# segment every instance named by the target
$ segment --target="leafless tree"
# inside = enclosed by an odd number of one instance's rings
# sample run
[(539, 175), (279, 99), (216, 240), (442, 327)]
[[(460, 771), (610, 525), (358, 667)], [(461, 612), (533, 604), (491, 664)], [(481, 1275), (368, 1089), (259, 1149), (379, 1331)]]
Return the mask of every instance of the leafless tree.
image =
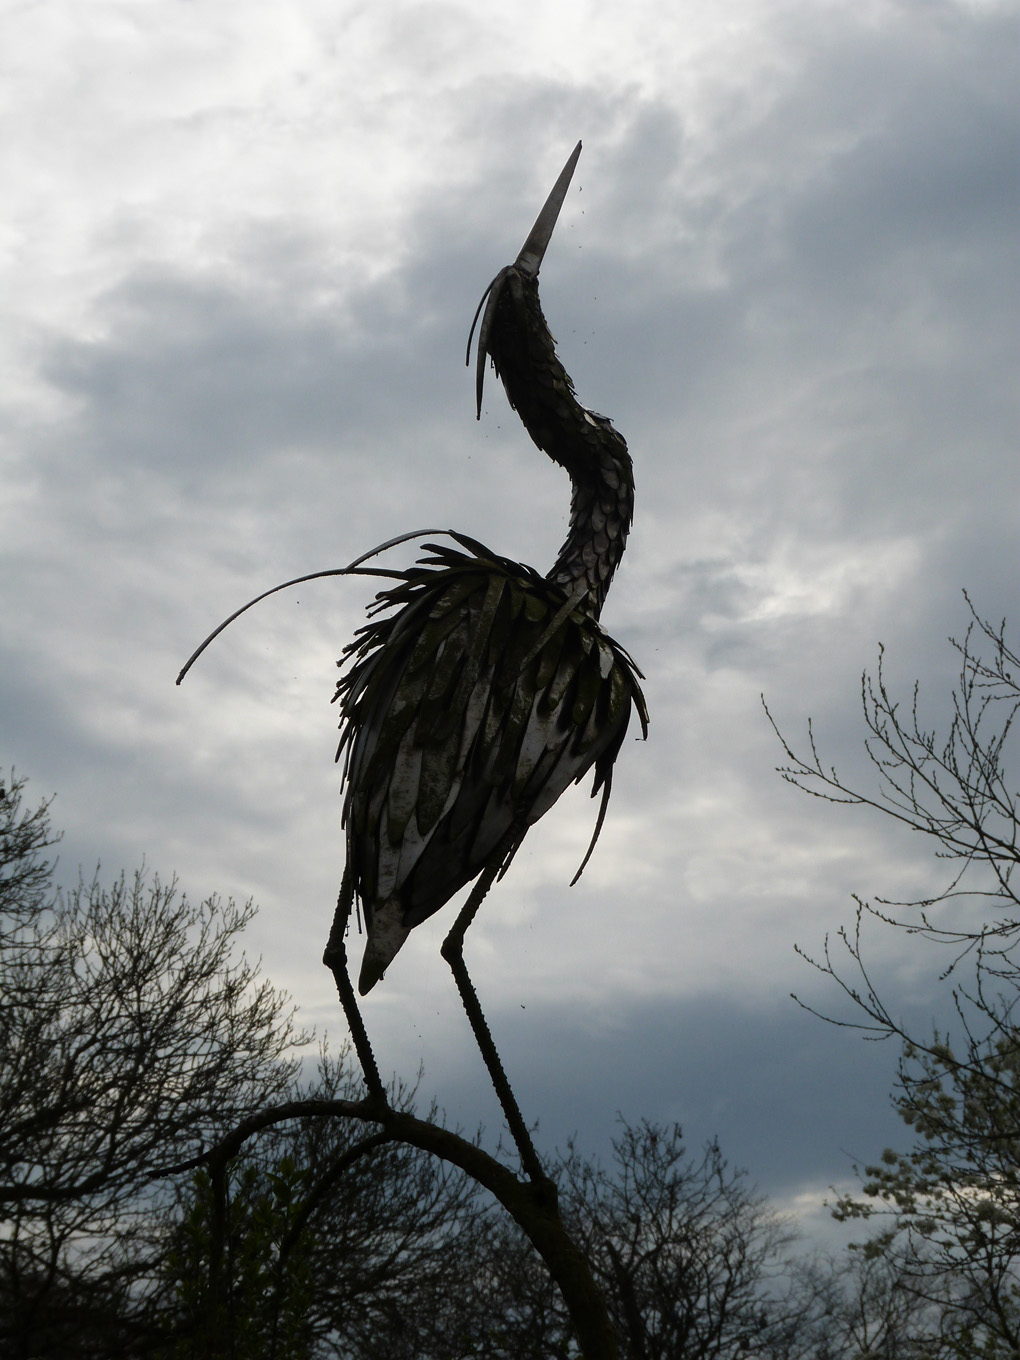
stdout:
[[(573, 1144), (553, 1167), (566, 1226), (591, 1263), (596, 1281), (608, 1303), (622, 1354), (628, 1360), (721, 1360), (757, 1353), (773, 1355), (776, 1343), (802, 1329), (811, 1312), (811, 1294), (800, 1287), (788, 1256), (794, 1233), (740, 1173), (729, 1167), (714, 1140), (693, 1156), (685, 1147), (680, 1129), (645, 1122), (622, 1124), (609, 1165), (581, 1154)], [(475, 1319), (475, 1354), (510, 1360), (568, 1360), (578, 1354), (571, 1319), (548, 1272), (512, 1221), (494, 1218), (479, 1264), (483, 1297), (491, 1301), (487, 1315)]]
[[(10, 778), (0, 801), (0, 1148), (0, 1333), (10, 1355), (39, 1353), (41, 1334), (49, 1332), (55, 1354), (78, 1354), (60, 1328), (60, 1314), (86, 1308), (105, 1316), (143, 1298), (152, 1266), (149, 1245), (153, 1176), (162, 1164), (199, 1152), (259, 1104), (289, 1093), (296, 1071), (293, 1049), (305, 1039), (294, 1027), (290, 1005), (234, 947), (254, 909), (211, 898), (194, 905), (176, 887), (141, 873), (103, 887), (97, 879), (65, 893), (53, 890), (50, 850), (55, 843), (46, 807), (23, 809), (23, 780)], [(71, 1326), (75, 1347), (81, 1347), (80, 1326)]]
[[(917, 1140), (908, 1153), (888, 1149), (863, 1171), (865, 1198), (843, 1197), (836, 1214), (870, 1220), (882, 1214), (892, 1227), (871, 1242), (897, 1262), (898, 1286), (941, 1311), (940, 1335), (962, 1355), (1010, 1355), (1020, 1352), (1020, 1030), (1016, 1010), (1020, 995), (1020, 905), (1016, 720), (1020, 705), (1020, 654), (1007, 642), (1005, 628), (982, 619), (971, 606), (972, 620), (962, 643), (953, 642), (961, 661), (948, 732), (941, 736), (922, 719), (920, 686), (915, 684), (911, 704), (905, 711), (887, 687), (880, 655), (877, 674), (861, 682), (868, 751), (879, 778), (875, 792), (851, 787), (820, 757), (813, 732), (809, 730), (809, 756), (801, 758), (781, 736), (788, 761), (781, 772), (794, 785), (833, 803), (876, 809), (927, 839), (950, 873), (937, 894), (905, 902), (857, 900), (856, 927), (839, 931), (838, 947), (827, 946), (814, 965), (836, 982), (857, 1013), (836, 1022), (860, 1027), (873, 1037), (896, 1037), (903, 1044), (893, 1104)], [(945, 950), (941, 976), (950, 986), (954, 1020), (930, 1033), (919, 1033), (901, 1020), (898, 998), (883, 995), (865, 956), (864, 930), (866, 924), (903, 932)]]

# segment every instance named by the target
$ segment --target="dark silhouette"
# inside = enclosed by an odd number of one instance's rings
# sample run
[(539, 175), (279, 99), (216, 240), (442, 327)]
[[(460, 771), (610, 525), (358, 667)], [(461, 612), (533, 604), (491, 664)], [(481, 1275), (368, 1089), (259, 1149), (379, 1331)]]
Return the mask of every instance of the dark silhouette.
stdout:
[(643, 727), (647, 716), (632, 661), (598, 625), (599, 614), (626, 542), (633, 511), (633, 472), (625, 441), (607, 419), (582, 408), (558, 356), (539, 302), (537, 275), (580, 151), (578, 143), (515, 263), (502, 269), (486, 291), (477, 358), (478, 415), (488, 357), (535, 444), (569, 472), (573, 488), (569, 534), (549, 575), (498, 556), (472, 539), (453, 534), (458, 547), (431, 545), (432, 553), (376, 599), (374, 618), (345, 651), (346, 670), (336, 693), (341, 706), (348, 872), (367, 921), (368, 940), (358, 984), (362, 995), (374, 986), (412, 929), (434, 913), (489, 865), (504, 870), (529, 829), (569, 787), (594, 767), (594, 792), (603, 790), (599, 829), (611, 787), (612, 768), (636, 705)]

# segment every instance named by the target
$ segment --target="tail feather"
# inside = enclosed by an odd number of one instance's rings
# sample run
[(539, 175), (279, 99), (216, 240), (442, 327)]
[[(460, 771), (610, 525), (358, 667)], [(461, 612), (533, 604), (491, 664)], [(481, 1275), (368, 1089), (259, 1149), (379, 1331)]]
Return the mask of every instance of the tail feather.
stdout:
[(410, 927), (404, 924), (404, 911), (399, 901), (392, 898), (373, 910), (368, 929), (368, 937), (359, 977), (359, 993), (365, 996), (383, 976), (386, 969), (409, 935)]

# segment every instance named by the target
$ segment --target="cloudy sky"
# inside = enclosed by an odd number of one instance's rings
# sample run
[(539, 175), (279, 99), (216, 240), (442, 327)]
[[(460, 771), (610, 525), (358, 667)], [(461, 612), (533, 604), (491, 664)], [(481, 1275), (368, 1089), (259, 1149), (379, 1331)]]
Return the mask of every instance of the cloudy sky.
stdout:
[[(238, 604), (281, 579), (343, 563), (380, 541), (415, 527), (453, 526), (522, 561), (551, 565), (564, 531), (569, 491), (562, 473), (533, 449), (494, 383), (476, 424), (463, 344), (481, 290), (516, 251), (574, 142), (585, 149), (542, 273), (544, 307), (583, 402), (610, 415), (630, 444), (638, 477), (635, 532), (602, 619), (642, 665), (653, 720), (648, 743), (626, 743), (600, 848), (578, 886), (566, 887), (589, 839), (594, 806), (576, 789), (535, 830), (468, 937), (468, 958), (525, 1110), (548, 1147), (577, 1130), (582, 1147), (604, 1148), (618, 1113), (682, 1122), (694, 1145), (710, 1135), (767, 1190), (805, 1210), (896, 1134), (886, 1101), (897, 1053), (813, 1020), (788, 997), (836, 1001), (798, 956), (852, 918), (852, 895), (919, 896), (939, 881), (929, 848), (876, 817), (807, 800), (773, 772), (782, 757), (758, 696), (795, 742), (812, 716), (824, 754), (865, 781), (858, 681), (885, 643), (889, 680), (906, 694), (920, 676), (926, 715), (939, 722), (955, 672), (947, 637), (966, 631), (963, 586), (989, 617), (1017, 613), (1017, 4), (989, 0), (709, 0), (490, 4), (276, 0), (11, 0), (0, 18), (3, 330), (0, 334), (0, 757), (56, 801), (64, 877), (146, 863), (199, 897), (214, 890), (262, 905), (250, 946), (318, 1028), (343, 1037), (321, 952), (342, 867), (333, 695), (336, 657), (362, 619), (370, 582), (326, 580), (274, 597), (227, 631), (178, 690), (173, 677), (198, 641)], [(416, 1073), (457, 1123), (500, 1124), (439, 949), (451, 911), (419, 928), (365, 1008), (384, 1072)], [(935, 962), (876, 934), (871, 959), (907, 1015), (930, 1016)]]

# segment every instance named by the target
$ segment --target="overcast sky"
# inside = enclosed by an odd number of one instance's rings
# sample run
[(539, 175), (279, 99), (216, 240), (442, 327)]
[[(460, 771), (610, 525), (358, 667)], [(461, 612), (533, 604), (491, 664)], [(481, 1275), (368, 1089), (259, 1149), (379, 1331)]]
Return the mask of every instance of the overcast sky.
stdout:
[[(567, 887), (590, 835), (595, 806), (576, 789), (536, 829), (469, 934), (467, 956), (521, 1100), (548, 1147), (577, 1130), (581, 1147), (604, 1148), (617, 1114), (682, 1122), (694, 1146), (710, 1135), (765, 1188), (805, 1211), (898, 1133), (886, 1103), (897, 1052), (821, 1024), (788, 999), (836, 1000), (797, 956), (853, 917), (852, 894), (915, 897), (940, 881), (928, 846), (867, 813), (821, 805), (783, 784), (761, 694), (795, 745), (811, 715), (823, 753), (864, 780), (859, 677), (885, 643), (889, 680), (907, 696), (916, 676), (932, 723), (944, 717), (956, 662), (945, 638), (966, 631), (965, 586), (988, 617), (1018, 614), (1017, 3), (909, 0), (462, 4), (280, 0), (25, 0), (0, 16), (3, 475), (0, 484), (0, 760), (31, 778), (33, 797), (56, 793), (64, 878), (145, 863), (198, 897), (214, 891), (261, 904), (250, 946), (321, 1031), (343, 1038), (330, 978), (319, 963), (342, 866), (333, 688), (338, 654), (361, 621), (372, 583), (329, 579), (275, 597), (233, 625), (177, 690), (176, 671), (211, 627), (250, 596), (288, 577), (336, 565), (407, 529), (449, 525), (534, 566), (550, 566), (564, 534), (569, 491), (563, 474), (533, 448), (494, 382), (477, 424), (463, 344), (481, 290), (518, 249), (574, 142), (585, 148), (542, 272), (543, 305), (582, 402), (611, 416), (630, 444), (637, 476), (636, 525), (602, 619), (644, 669), (652, 722), (648, 744), (627, 741), (599, 849), (576, 888)], [(450, 909), (417, 930), (364, 1008), (383, 1071), (424, 1078), (455, 1123), (500, 1125), (440, 950)], [(937, 963), (876, 934), (871, 959), (909, 1015), (930, 1016)]]

